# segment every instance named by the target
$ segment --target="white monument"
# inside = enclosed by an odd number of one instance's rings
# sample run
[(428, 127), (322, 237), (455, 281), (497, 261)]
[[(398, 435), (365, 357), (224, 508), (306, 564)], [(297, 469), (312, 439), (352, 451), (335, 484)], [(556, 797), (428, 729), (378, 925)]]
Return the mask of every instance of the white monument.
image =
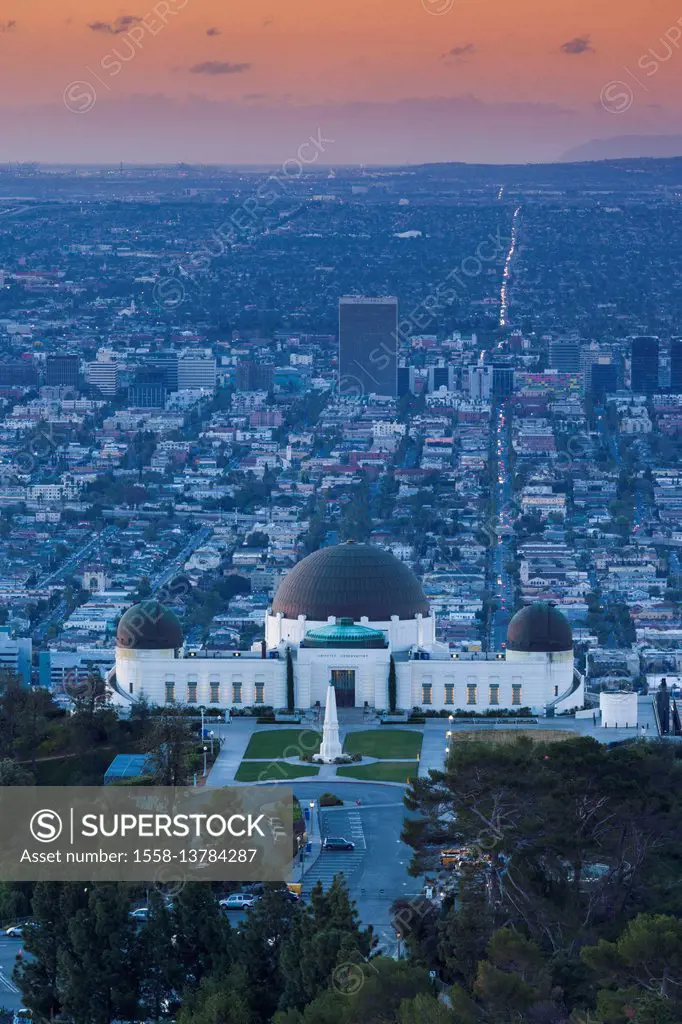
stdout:
[(332, 763), (342, 755), (342, 747), (339, 736), (338, 719), (334, 685), (329, 685), (327, 692), (323, 730), (323, 738), (319, 754), (314, 756), (314, 760), (326, 763)]

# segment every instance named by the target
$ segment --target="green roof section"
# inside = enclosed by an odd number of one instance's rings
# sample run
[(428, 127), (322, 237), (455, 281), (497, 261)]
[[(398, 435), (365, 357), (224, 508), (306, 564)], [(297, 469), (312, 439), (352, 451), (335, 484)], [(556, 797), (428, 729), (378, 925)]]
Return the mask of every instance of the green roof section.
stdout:
[(308, 631), (305, 635), (302, 646), (307, 647), (343, 647), (386, 648), (386, 639), (383, 632), (356, 623), (350, 618), (339, 618), (336, 622)]

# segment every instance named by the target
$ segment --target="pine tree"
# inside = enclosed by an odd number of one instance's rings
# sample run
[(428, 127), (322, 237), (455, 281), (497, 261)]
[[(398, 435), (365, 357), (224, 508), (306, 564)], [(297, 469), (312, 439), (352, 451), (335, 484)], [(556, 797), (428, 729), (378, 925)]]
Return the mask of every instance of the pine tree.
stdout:
[(293, 661), (290, 647), (287, 647), (286, 656), (286, 675), (287, 697), (287, 708), (289, 712), (293, 712), (295, 708), (295, 695), (294, 672)]
[(392, 713), (396, 710), (397, 702), (397, 693), (396, 670), (394, 658), (392, 653), (390, 657), (388, 680), (388, 689), (389, 709)]
[(231, 939), (231, 930), (208, 883), (188, 882), (175, 898), (172, 915), (173, 927), (176, 935), (175, 954), (179, 963), (183, 965), (185, 985), (196, 989), (204, 977), (214, 972), (226, 972), (232, 960)]
[(30, 956), (24, 958), (15, 970), (15, 978), (21, 990), (24, 1003), (38, 1015), (50, 1019), (59, 1013), (60, 1007), (58, 955), (67, 951), (70, 947), (68, 924), (70, 917), (87, 904), (87, 894), (82, 885), (72, 883), (38, 882), (35, 887), (32, 903), (32, 926), (26, 930), (23, 940), (24, 949)]
[(278, 1006), (282, 988), (280, 965), (281, 950), (291, 935), (295, 921), (301, 913), (300, 905), (292, 903), (285, 895), (283, 885), (266, 885), (263, 897), (248, 913), (246, 922), (241, 932), (238, 947), (239, 961), (246, 970), (249, 990), (252, 994), (252, 1005), (265, 1020), (270, 1020)]
[(203, 980), (199, 990), (187, 999), (177, 1017), (177, 1024), (260, 1024), (261, 1017), (251, 1009), (249, 1004), (251, 996), (245, 969), (235, 964), (225, 976), (210, 977)]
[(30, 786), (35, 785), (35, 777), (31, 772), (24, 768), (16, 761), (10, 758), (4, 758), (0, 760), (0, 786)]
[(148, 898), (148, 917), (139, 937), (138, 953), (141, 982), (140, 993), (140, 1001), (146, 1017), (154, 1021), (164, 1018), (165, 1012), (174, 1001), (184, 984), (185, 970), (178, 961), (175, 950), (176, 942), (171, 914), (157, 888), (152, 888)]
[(87, 906), (76, 911), (68, 922), (68, 946), (57, 951), (58, 992), (64, 1013), (73, 1019), (73, 1024), (109, 1024), (116, 1019), (133, 1020), (137, 1013), (139, 976), (136, 949), (135, 925), (130, 916), (130, 903), (126, 887), (118, 883), (96, 884), (89, 889)]
[(319, 882), (313, 889), (310, 903), (296, 918), (289, 940), (283, 944), (280, 962), (280, 970), (284, 984), (280, 1005), (280, 1009), (303, 1008), (328, 988), (338, 961), (340, 952), (344, 950), (344, 961), (362, 964), (371, 951), (374, 941), (372, 929), (363, 930), (360, 926), (355, 903), (350, 899), (346, 885), (341, 876), (335, 876), (331, 887), (325, 892)]
[(182, 715), (173, 713), (173, 709), (166, 709), (164, 716), (155, 718), (149, 741), (151, 749), (150, 764), (154, 785), (172, 787), (188, 785), (190, 777), (190, 752), (194, 737), (189, 723)]

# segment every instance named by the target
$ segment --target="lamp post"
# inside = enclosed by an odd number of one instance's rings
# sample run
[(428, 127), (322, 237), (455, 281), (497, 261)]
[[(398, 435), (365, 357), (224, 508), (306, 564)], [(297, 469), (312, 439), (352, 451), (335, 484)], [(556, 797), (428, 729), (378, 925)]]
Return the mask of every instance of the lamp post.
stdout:
[(396, 931), (397, 947), (397, 958), (401, 960), (401, 944), (402, 934), (400, 931)]
[(215, 734), (213, 730), (209, 731), (209, 732), (211, 757), (212, 756), (213, 758), (214, 748), (214, 736)]
[(207, 774), (207, 755), (208, 747), (204, 745), (203, 750), (203, 776), (205, 777)]
[(312, 836), (314, 833), (314, 815), (315, 801), (310, 800), (310, 835)]
[(199, 710), (200, 710), (201, 718), (201, 737), (203, 741), (204, 735), (204, 719), (205, 709), (202, 705)]

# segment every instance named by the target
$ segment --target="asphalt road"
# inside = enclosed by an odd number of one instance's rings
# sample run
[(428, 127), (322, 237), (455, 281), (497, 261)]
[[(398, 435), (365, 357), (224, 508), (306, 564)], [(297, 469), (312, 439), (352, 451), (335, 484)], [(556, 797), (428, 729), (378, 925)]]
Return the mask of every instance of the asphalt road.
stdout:
[(45, 587), (49, 584), (55, 582), (75, 568), (97, 545), (101, 545), (104, 550), (117, 532), (116, 526), (108, 526), (101, 533), (97, 534), (83, 546), (75, 551), (56, 569), (40, 580), (36, 585), (36, 589)]
[(174, 556), (171, 562), (165, 565), (163, 569), (152, 578), (151, 583), (152, 591), (155, 592), (165, 585), (182, 571), (185, 563), (194, 552), (198, 548), (213, 534), (213, 527), (201, 527), (178, 554)]
[(7, 938), (4, 933), (0, 933), (0, 1008), (15, 1010), (23, 1005), (19, 991), (12, 979), (12, 971), (16, 962), (16, 956), (19, 950), (23, 948), (20, 940)]
[[(492, 553), (490, 589), (502, 606), (492, 616), (490, 634), (490, 648), (494, 651), (500, 651), (506, 643), (507, 629), (514, 608), (514, 586), (512, 577), (504, 568), (512, 559), (513, 554), (510, 538), (504, 533), (498, 532), (496, 545)], [(511, 501), (512, 497), (512, 487), (509, 469), (509, 448), (504, 417), (505, 411), (503, 407), (496, 417), (494, 426), (496, 447), (498, 456), (498, 479), (494, 489), (495, 503), (495, 518), (498, 531), (505, 531), (512, 527)]]
[[(356, 847), (353, 852), (339, 851), (322, 852), (317, 861), (304, 876), (304, 895), (309, 892), (315, 882), (320, 880), (326, 889), (335, 874), (343, 872), (352, 898), (356, 901), (361, 923), (373, 925), (381, 945), (391, 950), (395, 943), (395, 933), (390, 923), (390, 906), (397, 897), (411, 897), (421, 892), (424, 881), (407, 874), (412, 851), (399, 839), (406, 812), (403, 803), (403, 788), (359, 783), (352, 780), (343, 781), (336, 779), (324, 783), (295, 780), (294, 791), (303, 804), (312, 799), (319, 800), (321, 793), (332, 792), (345, 801), (343, 807), (322, 809), (320, 815), (321, 835), (344, 837), (353, 841)], [(359, 807), (355, 802), (358, 798), (361, 802)]]

